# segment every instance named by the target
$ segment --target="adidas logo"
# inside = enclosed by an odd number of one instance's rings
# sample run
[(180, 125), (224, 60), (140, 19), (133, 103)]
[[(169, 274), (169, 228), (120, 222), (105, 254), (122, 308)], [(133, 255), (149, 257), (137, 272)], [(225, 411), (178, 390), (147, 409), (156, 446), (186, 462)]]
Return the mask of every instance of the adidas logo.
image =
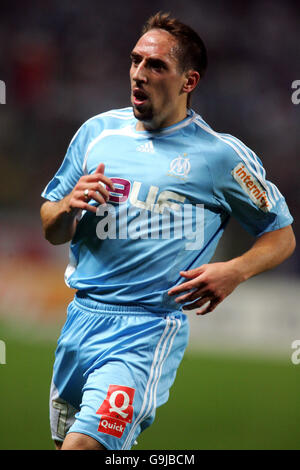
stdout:
[(137, 147), (136, 150), (140, 152), (153, 153), (155, 152), (154, 147), (152, 141), (150, 141)]

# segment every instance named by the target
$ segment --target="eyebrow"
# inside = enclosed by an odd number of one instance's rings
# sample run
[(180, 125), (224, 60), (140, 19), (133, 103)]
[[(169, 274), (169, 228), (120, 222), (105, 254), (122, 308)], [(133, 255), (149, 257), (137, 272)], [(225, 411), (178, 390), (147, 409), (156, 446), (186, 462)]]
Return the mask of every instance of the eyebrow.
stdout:
[(136, 58), (140, 58), (141, 56), (137, 53), (132, 51), (130, 54), (130, 58), (132, 59)]
[[(158, 65), (164, 68), (167, 68), (168, 66), (166, 62), (159, 58), (151, 57), (147, 59), (147, 63), (151, 65)], [(142, 59), (143, 56), (142, 55), (138, 53), (133, 51), (132, 53), (131, 51), (130, 57), (132, 60), (135, 59)]]

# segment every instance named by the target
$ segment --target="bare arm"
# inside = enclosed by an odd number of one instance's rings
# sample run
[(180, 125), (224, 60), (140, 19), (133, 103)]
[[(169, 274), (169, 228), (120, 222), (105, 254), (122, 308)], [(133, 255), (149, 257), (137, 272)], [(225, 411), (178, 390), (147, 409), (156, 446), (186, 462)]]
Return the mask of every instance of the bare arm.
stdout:
[(46, 201), (41, 207), (40, 214), (45, 238), (51, 243), (55, 245), (66, 243), (72, 239), (76, 229), (77, 223), (76, 217), (80, 210), (81, 209), (70, 209), (68, 202), (68, 196), (60, 201), (56, 202)]
[[(114, 186), (110, 179), (104, 176), (104, 164), (100, 163), (94, 174), (82, 176), (69, 195), (57, 202), (47, 201), (42, 205), (40, 213), (45, 237), (49, 242), (55, 245), (65, 243), (71, 240), (75, 233), (76, 227), (78, 222), (77, 217), (81, 210), (87, 210), (96, 213), (97, 207), (88, 203), (91, 198), (103, 205), (109, 198), (109, 192), (101, 183), (107, 184), (114, 191)], [(87, 188), (90, 192), (87, 198), (84, 193)]]
[[(189, 307), (184, 308), (189, 310), (197, 308), (197, 314), (205, 314), (214, 310), (218, 304), (224, 300), (240, 283), (262, 272), (272, 269), (281, 263), (292, 254), (296, 245), (295, 238), (291, 225), (278, 230), (266, 233), (257, 239), (251, 249), (238, 257), (226, 262), (208, 264), (192, 270), (180, 273), (186, 280), (186, 281), (170, 290), (169, 295), (178, 295), (175, 300), (179, 303), (192, 302)], [(208, 306), (203, 306), (209, 302)]]

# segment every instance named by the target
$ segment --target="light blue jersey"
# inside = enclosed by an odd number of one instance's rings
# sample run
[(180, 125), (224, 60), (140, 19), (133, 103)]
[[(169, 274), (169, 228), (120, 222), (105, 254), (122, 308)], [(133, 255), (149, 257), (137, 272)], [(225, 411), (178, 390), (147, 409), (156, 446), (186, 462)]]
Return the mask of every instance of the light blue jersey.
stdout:
[(83, 211), (70, 247), (70, 261), (65, 274), (67, 284), (78, 291), (77, 296), (89, 298), (104, 304), (140, 306), (153, 311), (178, 311), (178, 304), (167, 293), (170, 288), (181, 282), (180, 271), (194, 268), (209, 262), (215, 251), (218, 242), (231, 216), (235, 217), (247, 231), (256, 236), (291, 224), (293, 220), (283, 197), (275, 185), (266, 180), (266, 174), (261, 162), (254, 152), (233, 136), (216, 132), (197, 114), (190, 110), (186, 119), (170, 127), (157, 131), (136, 131), (136, 121), (131, 107), (103, 113), (86, 121), (72, 139), (61, 167), (45, 189), (42, 196), (51, 201), (58, 201), (70, 193), (82, 175), (94, 173), (100, 162), (105, 163), (105, 175), (113, 180), (116, 191), (111, 193), (107, 206), (99, 206), (96, 215), (90, 212)]

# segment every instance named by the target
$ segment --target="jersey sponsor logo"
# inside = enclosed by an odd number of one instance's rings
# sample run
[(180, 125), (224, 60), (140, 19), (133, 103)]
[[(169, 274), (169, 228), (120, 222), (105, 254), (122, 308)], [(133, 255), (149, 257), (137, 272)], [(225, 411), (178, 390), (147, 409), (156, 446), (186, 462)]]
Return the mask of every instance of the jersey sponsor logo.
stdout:
[(168, 175), (172, 176), (176, 176), (179, 177), (186, 178), (189, 172), (190, 172), (191, 166), (189, 158), (187, 158), (187, 154), (182, 155), (184, 156), (179, 156), (173, 159), (170, 164), (170, 169)]
[[(98, 206), (96, 214), (101, 218), (96, 227), (96, 235), (100, 240), (111, 239), (186, 239), (185, 250), (201, 250), (204, 243), (204, 204), (185, 204), (186, 197), (169, 190), (159, 191), (159, 187), (151, 185), (142, 200), (140, 195), (142, 183), (137, 181), (132, 184), (127, 180), (112, 177), (111, 179), (119, 193), (113, 192), (106, 186), (110, 194), (109, 202), (115, 202), (119, 205), (107, 204)], [(130, 205), (119, 204), (130, 200)]]
[(184, 246), (186, 250), (202, 250), (204, 243), (204, 204), (198, 204), (194, 205), (190, 204), (178, 205), (179, 209), (175, 210), (169, 206), (164, 208), (164, 212), (160, 213), (161, 206), (155, 205), (149, 210), (132, 206), (120, 205), (118, 210), (112, 204), (98, 205), (96, 214), (100, 219), (96, 227), (96, 235), (100, 240), (113, 239), (130, 239), (134, 240), (141, 239), (158, 239), (163, 240), (178, 239), (187, 241)]
[(122, 178), (110, 177), (115, 187), (115, 191), (113, 193), (110, 188), (106, 186), (107, 191), (110, 193), (109, 202), (114, 202), (118, 204), (126, 202), (129, 199), (132, 205), (141, 209), (152, 210), (156, 212), (163, 213), (165, 208), (169, 208), (173, 210), (180, 210), (179, 202), (183, 203), (187, 199), (183, 196), (171, 191), (166, 190), (159, 193), (159, 187), (152, 185), (150, 187), (145, 201), (139, 200), (139, 195), (142, 183), (134, 180), (131, 190), (131, 185), (130, 181)]
[(114, 184), (115, 190), (113, 193), (107, 185), (106, 188), (110, 193), (109, 201), (112, 202), (119, 204), (126, 202), (129, 196), (131, 185), (130, 181), (122, 178), (112, 177), (114, 178), (110, 178)]
[(108, 434), (118, 438), (122, 437), (122, 436), (127, 424), (132, 422), (133, 412), (133, 401), (135, 392), (134, 388), (118, 385), (109, 385), (108, 391), (105, 399), (100, 407), (97, 411), (96, 414), (102, 415), (99, 424), (98, 431)]
[(256, 206), (258, 206), (261, 210), (265, 212), (269, 212), (272, 207), (272, 205), (269, 199), (265, 190), (261, 184), (244, 165), (241, 163), (235, 167), (232, 172), (233, 177), (239, 184), (242, 188), (249, 196)]

